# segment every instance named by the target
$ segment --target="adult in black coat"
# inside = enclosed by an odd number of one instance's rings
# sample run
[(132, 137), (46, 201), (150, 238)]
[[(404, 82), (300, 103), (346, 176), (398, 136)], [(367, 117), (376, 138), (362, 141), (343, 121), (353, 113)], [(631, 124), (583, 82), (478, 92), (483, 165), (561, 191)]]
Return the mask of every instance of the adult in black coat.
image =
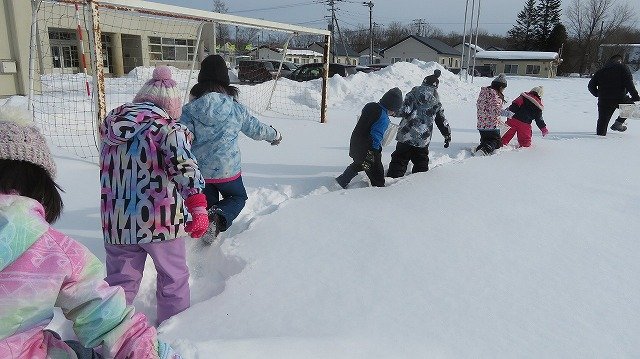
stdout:
[[(614, 55), (609, 60), (601, 69), (596, 72), (589, 82), (588, 88), (592, 95), (598, 98), (598, 112), (597, 135), (606, 136), (608, 124), (614, 112), (621, 103), (632, 103), (635, 101), (640, 101), (640, 97), (634, 85), (632, 76), (627, 66), (623, 64), (621, 55)], [(626, 130), (625, 118), (618, 117), (610, 129), (622, 132)], [(631, 94), (630, 98), (627, 93)]]
[(349, 154), (353, 161), (341, 175), (336, 178), (341, 187), (346, 188), (349, 183), (359, 172), (364, 170), (371, 182), (372, 186), (382, 187), (385, 185), (383, 164), (381, 160), (382, 142), (385, 132), (389, 124), (389, 116), (393, 116), (398, 113), (402, 104), (403, 97), (400, 89), (396, 87), (386, 92), (379, 102), (375, 102), (367, 103), (363, 108), (360, 116), (351, 136)]

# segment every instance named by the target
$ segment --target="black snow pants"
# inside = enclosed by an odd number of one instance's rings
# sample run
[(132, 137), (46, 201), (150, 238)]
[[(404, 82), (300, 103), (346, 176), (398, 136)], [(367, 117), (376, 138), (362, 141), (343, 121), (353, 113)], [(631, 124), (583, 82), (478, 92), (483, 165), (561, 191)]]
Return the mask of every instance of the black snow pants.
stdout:
[[(596, 133), (600, 136), (605, 136), (607, 133), (608, 126), (611, 118), (614, 112), (618, 107), (622, 103), (634, 103), (629, 99), (624, 99), (620, 100), (614, 99), (598, 99), (598, 115), (597, 128)], [(618, 117), (616, 120), (617, 122), (624, 123), (627, 118)]]
[(492, 154), (496, 149), (501, 147), (501, 140), (500, 131), (497, 129), (493, 130), (479, 130), (480, 136), (480, 145), (476, 147), (476, 151), (483, 150), (487, 154)]
[(412, 173), (424, 172), (428, 171), (429, 156), (428, 158), (429, 151), (428, 146), (422, 147), (417, 147), (401, 142), (397, 142), (396, 148), (391, 156), (391, 161), (387, 173), (387, 177), (397, 178), (405, 175), (410, 160), (413, 164)]

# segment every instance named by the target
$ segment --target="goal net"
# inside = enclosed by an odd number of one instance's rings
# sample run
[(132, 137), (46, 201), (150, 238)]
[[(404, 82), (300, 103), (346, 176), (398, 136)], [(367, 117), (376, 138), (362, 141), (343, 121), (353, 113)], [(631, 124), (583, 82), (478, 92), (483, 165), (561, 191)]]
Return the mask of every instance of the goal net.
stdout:
[(97, 161), (99, 123), (107, 112), (124, 103), (132, 101), (136, 93), (151, 76), (155, 65), (168, 65), (187, 102), (189, 89), (197, 82), (200, 61), (209, 54), (217, 53), (227, 60), (231, 82), (239, 88), (239, 101), (258, 116), (323, 121), (326, 108), (326, 78), (299, 81), (290, 79), (297, 66), (308, 63), (316, 63), (319, 69), (326, 65), (323, 47), (329, 40), (327, 31), (285, 24), (135, 0), (86, 1), (80, 0), (35, 0), (32, 35), (31, 105), (37, 122), (55, 145), (69, 150), (79, 157)]

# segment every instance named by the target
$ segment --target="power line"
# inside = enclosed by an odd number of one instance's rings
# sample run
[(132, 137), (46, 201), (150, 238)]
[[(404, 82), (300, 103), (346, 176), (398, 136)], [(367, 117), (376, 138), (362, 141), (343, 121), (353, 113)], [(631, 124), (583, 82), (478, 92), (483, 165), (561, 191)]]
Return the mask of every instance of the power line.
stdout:
[(264, 8), (250, 9), (244, 10), (230, 11), (227, 13), (240, 13), (251, 12), (264, 11), (275, 10), (294, 7), (311, 5), (315, 5), (318, 3), (314, 2), (305, 2), (301, 3), (298, 3), (288, 4), (270, 7)]

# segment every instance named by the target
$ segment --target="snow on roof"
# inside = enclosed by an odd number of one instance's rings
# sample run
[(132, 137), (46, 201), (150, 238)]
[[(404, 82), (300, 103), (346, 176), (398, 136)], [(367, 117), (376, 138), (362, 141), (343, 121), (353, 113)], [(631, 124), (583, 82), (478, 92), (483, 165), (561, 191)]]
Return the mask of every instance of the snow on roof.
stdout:
[[(486, 51), (483, 48), (474, 44), (472, 44), (465, 42), (465, 46), (469, 47), (477, 51)], [(458, 46), (462, 45), (462, 43), (459, 43), (455, 45), (454, 48)]]
[(485, 59), (508, 60), (554, 60), (558, 58), (558, 52), (546, 52), (524, 51), (481, 51), (476, 54), (476, 59)]
[[(320, 53), (312, 50), (304, 49), (287, 49), (287, 55), (311, 56), (321, 57), (324, 56)], [(279, 49), (280, 53), (283, 49)]]

